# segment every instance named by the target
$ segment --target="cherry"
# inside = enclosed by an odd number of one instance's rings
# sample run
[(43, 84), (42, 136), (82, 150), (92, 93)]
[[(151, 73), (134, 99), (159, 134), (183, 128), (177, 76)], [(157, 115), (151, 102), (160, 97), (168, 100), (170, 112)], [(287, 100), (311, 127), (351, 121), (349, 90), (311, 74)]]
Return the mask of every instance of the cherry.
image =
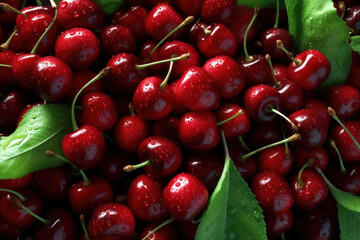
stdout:
[[(33, 175), (32, 173), (22, 177), (13, 179), (1, 179), (0, 182), (0, 188), (5, 189), (11, 189), (9, 190), (24, 188), (28, 187), (31, 184)], [(4, 192), (0, 192), (0, 196), (2, 196)]]
[(345, 84), (347, 84), (353, 86), (358, 89), (360, 89), (360, 83), (359, 85), (360, 79), (359, 80), (360, 68), (360, 64), (357, 62), (353, 60), (352, 61), (349, 74), (348, 75)]
[(73, 240), (77, 238), (77, 233), (76, 224), (71, 214), (67, 211), (63, 209), (57, 208), (50, 211), (44, 214), (44, 218), (48, 220), (48, 224), (39, 223), (37, 226), (35, 240), (47, 239), (58, 239), (60, 238), (66, 240)]
[[(187, 107), (179, 98), (180, 97), (175, 97), (175, 101), (173, 109), (172, 114), (178, 117), (180, 117), (182, 116), (189, 111)], [(175, 80), (172, 84), (171, 82), (170, 87), (173, 93), (177, 96), (179, 95), (177, 92), (177, 84), (179, 83), (179, 79), (177, 80)]]
[[(139, 58), (145, 63), (154, 62), (155, 62), (159, 61), (163, 59), (160, 48), (154, 49), (158, 45), (152, 40), (148, 40), (143, 42), (140, 48)], [(150, 66), (147, 68), (151, 73), (156, 74), (161, 73), (165, 71), (165, 63), (161, 64), (157, 64), (152, 66)]]
[(296, 148), (294, 153), (295, 157), (295, 166), (300, 169), (308, 160), (312, 159), (313, 163), (309, 164), (308, 167), (317, 167), (322, 170), (325, 170), (327, 167), (329, 162), (329, 158), (327, 153), (325, 149), (323, 147), (319, 147), (319, 148), (310, 149)]
[(188, 108), (192, 110), (199, 111), (203, 111), (216, 109), (218, 107), (220, 99), (220, 95), (218, 85), (216, 81), (208, 72), (203, 69), (199, 67), (194, 66), (189, 68), (185, 71), (180, 79), (176, 85), (176, 90), (174, 93), (177, 99), (178, 99)]
[(309, 99), (311, 100), (306, 100), (304, 103), (304, 107), (306, 108), (315, 110), (320, 117), (321, 117), (323, 125), (324, 125), (327, 129), (330, 123), (330, 117), (328, 113), (328, 106), (322, 101), (314, 99)]
[[(7, 11), (0, 8), (0, 22), (1, 22), (3, 26), (13, 26), (16, 20), (17, 13), (12, 11)], [(4, 0), (0, 3), (5, 3), (18, 10), (21, 8), (22, 4), (20, 0)]]
[(235, 12), (237, 5), (236, 1), (232, 0), (219, 1), (213, 0), (204, 0), (201, 7), (201, 16), (205, 21), (206, 22), (217, 22), (228, 25), (232, 22), (235, 14)]
[(358, 35), (360, 32), (360, 7), (358, 6), (353, 6), (348, 8), (347, 8), (345, 13), (345, 17), (344, 19), (349, 28), (350, 28), (353, 30), (353, 34)]
[(220, 140), (219, 130), (218, 130), (216, 122), (216, 116), (211, 112), (204, 111), (202, 112), (190, 112), (182, 116), (179, 123), (178, 133), (179, 139), (182, 145), (187, 148), (194, 151), (206, 151), (215, 148), (218, 144)]
[(203, 0), (174, 0), (174, 5), (183, 17), (189, 16), (193, 16), (195, 18), (199, 18), (201, 14), (201, 11)]
[(32, 72), (34, 79), (37, 83), (36, 90), (39, 96), (45, 101), (55, 102), (60, 100), (65, 97), (71, 87), (72, 79), (72, 73), (70, 69), (61, 59), (54, 57), (49, 56), (41, 58), (36, 61), (33, 66)]
[(7, 223), (0, 217), (0, 236), (7, 238), (5, 237), (7, 237), (11, 239), (12, 236), (15, 240), (16, 239), (22, 234), (23, 230), (24, 229), (18, 229), (11, 226)]
[(218, 84), (220, 88), (220, 94), (221, 98), (231, 98), (235, 97), (241, 93), (245, 89), (246, 80), (241, 68), (238, 62), (227, 56), (218, 56), (208, 60), (202, 68), (212, 75)]
[(257, 199), (260, 205), (264, 210), (272, 212), (284, 212), (290, 209), (294, 201), (294, 197), (289, 186), (284, 177), (277, 172), (273, 171), (261, 171), (252, 178), (251, 188)]
[(278, 123), (270, 123), (262, 124), (264, 123), (259, 123), (257, 124), (253, 125), (253, 126), (250, 131), (250, 141), (253, 146), (257, 148), (268, 145), (275, 142), (280, 141), (283, 137), (281, 131), (281, 129)]
[(88, 232), (91, 239), (99, 237), (105, 237), (111, 235), (117, 236), (119, 238), (126, 238), (132, 236), (135, 230), (135, 224), (136, 224), (134, 216), (128, 207), (122, 204), (118, 203), (104, 203), (106, 204), (101, 204), (96, 207), (93, 212), (90, 220), (87, 227)]
[[(11, 67), (2, 67), (1, 65), (0, 69), (1, 69), (0, 83), (7, 85), (14, 85), (14, 79), (13, 81), (12, 71)], [(9, 65), (11, 66), (12, 62), (16, 55), (12, 50), (5, 50), (7, 51), (0, 52), (0, 64)]]
[(294, 162), (294, 157), (291, 150), (289, 149), (288, 148), (289, 153), (289, 157), (286, 156), (286, 149), (284, 145), (280, 145), (265, 150), (259, 153), (258, 158), (259, 166), (262, 171), (267, 170), (272, 170), (276, 171), (282, 175), (286, 175), (290, 171), (292, 166)]
[[(28, 50), (25, 48), (25, 44), (23, 43), (23, 39), (21, 37), (18, 30), (13, 32), (14, 35), (11, 39), (10, 43), (6, 44), (7, 43), (3, 43), (10, 49), (15, 52), (25, 52)], [(4, 46), (5, 45), (0, 45), (0, 50), (2, 46)]]
[(284, 233), (287, 232), (293, 227), (294, 223), (294, 217), (292, 212), (290, 209), (283, 212), (278, 212), (272, 213), (274, 212), (265, 213), (265, 219), (267, 232), (268, 236), (275, 236), (273, 237), (279, 236)]
[(152, 178), (163, 178), (171, 176), (178, 171), (182, 164), (183, 160), (182, 154), (181, 150), (175, 141), (159, 136), (153, 136), (145, 139), (141, 142), (138, 148), (138, 155), (140, 163), (139, 165), (130, 165), (124, 168), (125, 171), (131, 171), (136, 169), (140, 167), (144, 167), (145, 172)]
[(328, 170), (327, 171), (327, 176), (332, 183), (338, 188), (344, 191), (349, 192), (350, 192), (357, 195), (360, 194), (360, 166), (357, 164), (350, 164), (346, 166), (345, 172), (341, 170), (338, 166), (330, 166)]
[(224, 25), (220, 23), (214, 23), (203, 27), (203, 30), (197, 40), (197, 46), (202, 55), (203, 55), (207, 58), (212, 58), (221, 55), (232, 56), (236, 53), (237, 47), (236, 37), (229, 28)]
[(292, 39), (290, 33), (286, 30), (281, 28), (275, 27), (274, 27), (264, 31), (261, 36), (260, 39), (261, 44), (263, 53), (268, 54), (276, 61), (278, 61), (282, 60), (286, 58), (286, 53), (277, 47), (277, 40), (281, 40), (283, 44), (286, 49), (291, 49), (292, 47)]
[(161, 136), (175, 140), (179, 139), (178, 138), (178, 133), (179, 119), (175, 117), (171, 116), (167, 116), (154, 122), (153, 126), (152, 131), (155, 136)]
[(27, 101), (27, 99), (26, 95), (22, 91), (16, 90), (10, 92), (1, 99), (0, 106), (0, 129), (4, 131), (12, 131), (16, 126), (17, 120), (21, 112), (26, 105)]
[(167, 186), (163, 189), (163, 201), (166, 208), (170, 213), (173, 218), (179, 221), (185, 221), (193, 219), (196, 215), (206, 204), (209, 196), (207, 189), (203, 183), (193, 175), (186, 173), (180, 173), (171, 179)]
[(100, 45), (99, 41), (95, 35), (89, 30), (85, 28), (72, 28), (67, 30), (60, 34), (56, 41), (55, 46), (55, 56), (62, 60), (72, 68), (77, 69), (85, 69), (92, 65), (98, 57), (100, 52)]
[(58, 22), (62, 28), (67, 29), (78, 27), (85, 28), (92, 30), (99, 29), (103, 26), (104, 18), (104, 13), (99, 5), (96, 1), (88, 0), (61, 0), (59, 4), (58, 13)]
[(307, 213), (301, 217), (300, 221), (298, 221), (298, 226), (301, 230), (300, 233), (303, 237), (303, 239), (314, 240), (322, 239), (323, 240), (328, 240), (333, 239), (334, 234), (335, 230), (335, 222), (333, 218), (328, 211), (318, 208), (311, 212)]
[(256, 35), (259, 29), (259, 24), (258, 20), (254, 20), (254, 24), (251, 25), (246, 38), (245, 40), (245, 33), (252, 20), (253, 16), (254, 10), (247, 6), (243, 5), (239, 5), (236, 10), (236, 12), (231, 24), (230, 28), (235, 35), (238, 43), (242, 45), (244, 41), (248, 42), (252, 40)]
[(41, 58), (39, 55), (35, 54), (19, 54), (14, 57), (14, 58), (12, 62), (12, 67), (11, 69), (13, 78), (17, 84), (19, 86), (25, 90), (33, 92), (35, 92), (36, 83), (34, 78), (32, 74), (33, 64), (34, 66), (35, 62)]
[(131, 183), (128, 190), (126, 199), (128, 207), (132, 210), (133, 214), (139, 219), (148, 221), (159, 220), (163, 219), (167, 217), (168, 213), (164, 205), (162, 198), (162, 192), (163, 188), (162, 184), (158, 181), (151, 178), (147, 174), (143, 174), (136, 177)]
[(112, 128), (116, 123), (118, 119), (118, 114), (114, 100), (110, 96), (103, 93), (97, 92), (89, 93), (84, 96), (81, 101), (82, 103), (81, 114), (79, 118), (79, 122), (83, 125), (91, 125), (95, 127), (101, 131), (106, 131)]
[(110, 183), (119, 182), (125, 178), (125, 173), (123, 170), (124, 167), (130, 163), (132, 159), (130, 155), (125, 152), (119, 151), (112, 151), (106, 157), (103, 163), (101, 164), (100, 169), (101, 176), (108, 180)]
[[(153, 240), (166, 240), (170, 239), (174, 240), (178, 240), (180, 239), (178, 230), (177, 229), (175, 224), (173, 223), (168, 224), (155, 231), (154, 231), (161, 223), (160, 221), (157, 221), (153, 222), (149, 222), (145, 227), (140, 236), (140, 239)], [(150, 236), (146, 237), (146, 236), (151, 233), (152, 233)]]
[(16, 17), (16, 27), (18, 31), (21, 31), (24, 25), (26, 25), (30, 15), (41, 13), (51, 15), (49, 16), (54, 17), (55, 15), (55, 9), (50, 6), (28, 6), (21, 9), (21, 12), (27, 16), (29, 17), (22, 16), (24, 15), (18, 14)]

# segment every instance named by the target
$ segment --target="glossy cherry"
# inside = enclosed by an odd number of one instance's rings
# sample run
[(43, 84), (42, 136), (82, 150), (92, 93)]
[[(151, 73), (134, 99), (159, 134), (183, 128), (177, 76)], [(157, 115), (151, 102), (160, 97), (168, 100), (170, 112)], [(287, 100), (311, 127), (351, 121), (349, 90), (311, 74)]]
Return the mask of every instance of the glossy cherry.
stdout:
[(345, 84), (347, 84), (356, 87), (358, 89), (360, 89), (360, 80), (359, 76), (360, 72), (360, 64), (357, 62), (353, 60), (350, 69), (350, 71), (347, 77)]
[(322, 239), (323, 240), (330, 240), (335, 234), (335, 228), (336, 228), (334, 219), (329, 212), (323, 209), (319, 208), (302, 216), (298, 222), (298, 226), (299, 231), (303, 238), (303, 239), (314, 240)]
[[(32, 180), (33, 174), (28, 174), (23, 177), (12, 179), (1, 179), (0, 182), (0, 188), (13, 190), (16, 189), (25, 188), (29, 186), (31, 184)], [(2, 196), (7, 192), (0, 192), (0, 196)]]
[(340, 167), (335, 165), (331, 166), (327, 170), (326, 174), (330, 181), (338, 188), (344, 191), (349, 192), (350, 192), (357, 195), (360, 194), (360, 166), (357, 164), (347, 164), (346, 167), (345, 172), (341, 171)]
[[(13, 26), (15, 22), (17, 14), (17, 13), (10, 11), (6, 11), (2, 9), (0, 9), (0, 22), (5, 26)], [(18, 10), (20, 10), (22, 4), (20, 0), (5, 0), (1, 2), (9, 5)]]
[[(55, 9), (50, 6), (27, 6), (22, 9), (21, 10), (22, 13), (29, 17), (31, 15), (35, 15), (39, 13), (47, 14), (51, 16), (52, 17), (54, 17), (55, 13)], [(28, 23), (26, 22), (30, 19), (20, 14), (19, 13), (16, 17), (16, 27), (18, 31), (21, 31), (24, 25)]]
[(304, 102), (304, 107), (306, 108), (315, 110), (320, 117), (321, 117), (323, 125), (324, 125), (327, 129), (330, 123), (330, 117), (328, 113), (328, 107), (323, 101), (315, 99), (309, 99)]
[(13, 78), (17, 84), (19, 86), (25, 90), (33, 92), (35, 91), (36, 83), (32, 74), (32, 69), (34, 64), (37, 60), (41, 58), (39, 55), (35, 54), (19, 54), (15, 56), (12, 62), (12, 69), (11, 67)]
[(194, 18), (199, 18), (201, 14), (201, 11), (203, 0), (174, 0), (174, 3), (173, 3), (176, 8), (180, 13), (183, 17), (192, 16), (194, 16)]
[(290, 34), (287, 30), (280, 28), (276, 27), (265, 30), (261, 35), (260, 40), (262, 46), (262, 50), (264, 54), (268, 54), (276, 61), (283, 60), (287, 58), (286, 53), (277, 47), (277, 43), (276, 42), (277, 40), (281, 40), (287, 50), (292, 48), (292, 38)]
[(299, 86), (293, 81), (289, 79), (285, 78), (277, 81), (279, 85), (280, 86), (276, 88), (280, 94), (280, 98), (282, 105), (283, 110), (286, 112), (290, 113), (295, 111), (303, 106), (303, 92)]
[[(245, 33), (253, 17), (254, 11), (254, 10), (247, 6), (243, 5), (239, 5), (236, 10), (235, 16), (231, 23), (231, 24), (230, 28), (235, 35), (238, 43), (243, 44), (245, 37)], [(251, 41), (256, 35), (260, 27), (258, 20), (256, 19), (254, 23), (250, 28), (246, 39), (247, 42)]]
[(102, 29), (99, 37), (101, 45), (102, 50), (104, 51), (105, 55), (110, 57), (117, 54), (124, 53), (135, 53), (136, 47), (136, 41), (133, 35), (130, 30), (126, 27), (119, 25), (110, 25)]
[(262, 147), (281, 140), (283, 139), (281, 128), (278, 123), (274, 122), (276, 123), (270, 123), (262, 124), (264, 123), (253, 124), (249, 134), (250, 138), (250, 142), (253, 146), (257, 148)]
[(7, 223), (0, 217), (0, 236), (11, 238), (11, 237), (15, 239), (19, 237), (20, 237), (23, 232), (23, 229), (21, 229), (15, 228), (11, 226)]
[(17, 120), (23, 108), (25, 107), (28, 100), (24, 92), (17, 90), (10, 92), (3, 97), (1, 98), (0, 105), (0, 129), (4, 131), (10, 131), (14, 130), (16, 126)]
[(359, 27), (360, 21), (360, 7), (358, 6), (353, 6), (346, 9), (345, 16), (344, 21), (345, 19), (347, 26), (354, 30), (353, 34), (357, 34), (356, 35), (360, 33), (360, 25)]
[[(147, 236), (146, 240), (168, 240), (166, 239), (178, 240), (180, 239), (180, 235), (176, 227), (175, 223), (171, 223), (162, 227), (153, 233), (148, 237)], [(154, 222), (150, 222), (146, 225), (144, 229), (140, 235), (140, 239), (142, 239), (145, 237), (163, 222), (159, 221), (156, 221)]]
[(288, 156), (286, 156), (286, 149), (284, 145), (279, 145), (265, 150), (259, 153), (257, 159), (258, 159), (259, 167), (262, 171), (267, 170), (272, 170), (276, 171), (282, 175), (286, 175), (291, 169), (293, 165), (294, 161), (294, 156), (292, 153), (291, 149), (288, 149)]
[(218, 22), (226, 25), (230, 24), (233, 20), (237, 6), (237, 5), (236, 1), (232, 0), (219, 1), (213, 0), (204, 0), (201, 7), (201, 17), (203, 18), (205, 22), (213, 23), (214, 22)]
[(274, 212), (265, 213), (265, 217), (264, 219), (266, 223), (266, 227), (268, 236), (272, 236), (276, 237), (279, 236), (284, 233), (287, 232), (293, 227), (294, 223), (294, 217), (292, 212), (290, 209), (283, 212), (277, 213), (279, 212), (272, 213)]
[(309, 164), (308, 167), (315, 167), (315, 166), (322, 170), (326, 169), (329, 163), (329, 157), (327, 151), (322, 147), (311, 149), (304, 149), (300, 147), (301, 148), (295, 148), (294, 154), (295, 158), (295, 166), (299, 169), (308, 161), (313, 158), (313, 163)]
[(101, 164), (100, 169), (101, 176), (109, 181), (110, 183), (119, 182), (124, 179), (126, 174), (123, 170), (123, 169), (126, 165), (130, 164), (132, 160), (132, 156), (125, 152), (120, 151), (116, 150), (118, 151), (112, 151), (108, 153), (103, 163)]
[(196, 215), (206, 204), (209, 196), (208, 191), (204, 184), (198, 179), (192, 175), (187, 173), (180, 173), (171, 179), (167, 186), (163, 189), (163, 198), (164, 204), (167, 209), (170, 213), (173, 218), (180, 221), (185, 221), (193, 219)]

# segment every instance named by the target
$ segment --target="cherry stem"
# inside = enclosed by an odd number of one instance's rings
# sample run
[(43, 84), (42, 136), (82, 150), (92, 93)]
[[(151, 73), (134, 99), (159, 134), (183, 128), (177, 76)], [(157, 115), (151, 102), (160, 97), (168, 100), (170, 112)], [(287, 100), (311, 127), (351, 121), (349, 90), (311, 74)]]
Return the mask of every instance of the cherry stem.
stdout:
[(165, 87), (166, 86), (171, 74), (173, 67), (174, 61), (171, 61), (170, 64), (170, 66), (167, 74), (165, 78), (161, 84), (160, 85), (160, 89), (163, 91)]
[[(288, 159), (289, 161), (290, 157), (290, 154), (289, 149), (288, 142), (286, 142), (284, 143), (285, 147), (285, 155), (286, 159)], [(286, 137), (285, 131), (284, 128), (283, 121), (284, 120), (280, 119), (280, 125), (282, 133), (284, 140)]]
[(26, 198), (24, 196), (17, 192), (13, 190), (8, 189), (0, 188), (0, 191), (7, 192), (8, 192), (14, 195), (20, 199), (20, 201), (24, 202), (25, 200), (26, 202)]
[(343, 128), (349, 135), (360, 151), (360, 146), (356, 139), (354, 137), (350, 132), (340, 120), (337, 116), (334, 110), (330, 107), (328, 107), (328, 114)]
[(81, 225), (82, 228), (85, 234), (87, 240), (90, 240), (90, 238), (87, 231), (85, 222), (85, 218), (83, 214), (81, 214), (79, 218)]
[(175, 61), (184, 60), (190, 57), (190, 53), (188, 53), (181, 55), (182, 56), (167, 59), (153, 62), (143, 64), (139, 65), (136, 65), (136, 68), (141, 70), (142, 69), (159, 64)]
[(243, 45), (245, 57), (246, 57), (246, 61), (248, 62), (252, 60), (252, 58), (249, 54), (247, 50), (247, 39), (248, 33), (250, 29), (255, 21), (259, 12), (260, 8), (256, 5), (254, 8), (254, 14), (252, 19), (247, 28), (245, 32)]
[(135, 115), (135, 112), (132, 102), (130, 102), (128, 106), (129, 111), (132, 117), (136, 116)]
[(211, 33), (212, 31), (208, 29), (207, 30), (207, 26), (206, 28), (203, 24), (200, 28), (201, 28), (206, 35), (212, 34)]
[(159, 46), (161, 46), (163, 42), (165, 42), (167, 39), (181, 28), (193, 22), (194, 21), (194, 17), (193, 16), (189, 16), (180, 24), (164, 37), (152, 50), (148, 56), (147, 59), (149, 59)]
[(98, 74), (81, 88), (77, 93), (72, 103), (71, 112), (71, 116), (72, 124), (74, 131), (78, 129), (79, 128), (76, 122), (75, 113), (75, 105), (78, 98), (79, 97), (83, 90), (96, 81), (102, 78), (103, 78), (108, 74), (111, 69), (111, 67), (106, 67), (100, 71), (99, 74)]
[(346, 171), (346, 169), (343, 163), (343, 162), (340, 152), (335, 143), (331, 138), (329, 141), (330, 146), (333, 147), (337, 154), (339, 159), (340, 165), (340, 171), (343, 173), (347, 172)]
[(35, 218), (41, 222), (46, 225), (49, 224), (49, 221), (39, 216), (31, 211), (31, 210), (24, 206), (19, 198), (14, 198), (13, 201), (14, 205), (24, 210)]
[(275, 21), (274, 28), (278, 28), (279, 20), (280, 11), (280, 7), (279, 0), (277, 0), (276, 3), (277, 4), (276, 7), (276, 17)]
[(295, 134), (287, 138), (277, 142), (271, 144), (260, 148), (242, 156), (241, 155), (241, 160), (244, 160), (266, 149), (283, 144), (286, 142), (291, 142), (296, 141), (301, 139), (301, 135), (297, 133), (295, 133)]
[(314, 159), (313, 158), (309, 158), (308, 160), (303, 166), (300, 170), (298, 174), (298, 184), (297, 182), (298, 188), (302, 188), (304, 185), (304, 184), (301, 179), (301, 176), (304, 169), (310, 165), (314, 163)]
[(166, 225), (175, 221), (175, 219), (174, 218), (170, 218), (166, 220), (154, 229), (151, 231), (143, 238), (140, 240), (145, 240), (158, 230)]
[(5, 11), (11, 11), (21, 15), (27, 18), (29, 17), (17, 9), (8, 4), (4, 3), (0, 3), (0, 8), (4, 10)]
[(346, 6), (344, 2), (342, 1), (338, 2), (339, 9), (342, 11), (340, 18), (343, 19), (344, 19), (345, 12), (346, 10)]
[(292, 53), (287, 50), (284, 46), (281, 40), (277, 40), (276, 43), (278, 48), (285, 52), (288, 57), (289, 58), (294, 62), (296, 66), (300, 66), (302, 63), (302, 61), (298, 59), (296, 59), (294, 58)]
[(289, 118), (279, 111), (272, 106), (269, 105), (267, 109), (268, 109), (268, 111), (272, 112), (278, 115), (287, 121), (291, 126), (293, 132), (296, 133), (298, 132), (298, 128), (297, 127)]
[(91, 182), (90, 182), (85, 173), (82, 169), (80, 169), (70, 161), (64, 157), (53, 152), (48, 150), (48, 151), (45, 152), (46, 156), (50, 158), (55, 158), (64, 162), (68, 163), (81, 174), (81, 175), (83, 179), (85, 187), (86, 186), (90, 185)]
[(215, 125), (220, 126), (230, 121), (239, 116), (243, 114), (244, 112), (240, 109), (237, 113), (227, 119), (224, 120), (220, 122), (216, 122), (218, 123)]
[(11, 68), (13, 66), (5, 64), (0, 64), (0, 67), (4, 67)]
[(115, 201), (120, 203), (125, 202), (126, 198), (126, 195), (118, 195), (117, 197), (116, 195)]
[(37, 5), (39, 6), (43, 6), (42, 2), (40, 0), (36, 0)]
[(271, 59), (271, 58), (269, 54), (266, 54), (265, 58), (268, 62), (269, 66), (271, 70), (274, 82), (275, 88), (278, 88), (276, 89), (280, 88), (280, 85), (277, 80), (275, 74)]
[(281, 233), (280, 238), (281, 236), (281, 240), (285, 240), (285, 234), (283, 233)]
[(151, 164), (151, 160), (148, 160), (146, 161), (136, 165), (128, 165), (123, 168), (123, 171), (127, 172), (131, 172), (137, 169), (147, 166), (147, 165)]
[(242, 136), (239, 136), (238, 138), (244, 148), (249, 152), (251, 152), (250, 148), (247, 146)]
[(4, 51), (8, 49), (11, 42), (17, 31), (16, 27), (15, 29), (5, 43), (1, 44), (0, 47), (0, 51)]

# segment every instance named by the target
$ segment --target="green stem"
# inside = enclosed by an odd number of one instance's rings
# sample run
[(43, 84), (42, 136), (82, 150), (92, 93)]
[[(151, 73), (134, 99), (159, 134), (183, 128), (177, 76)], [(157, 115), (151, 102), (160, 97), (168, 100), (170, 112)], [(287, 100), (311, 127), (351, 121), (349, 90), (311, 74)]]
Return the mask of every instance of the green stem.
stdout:
[(8, 189), (0, 188), (0, 191), (7, 192), (8, 192), (14, 195), (20, 199), (21, 202), (26, 201), (26, 198), (24, 196), (17, 192), (13, 190)]
[(279, 89), (280, 87), (280, 85), (277, 80), (275, 74), (271, 59), (270, 55), (268, 54), (266, 54), (265, 58), (268, 62), (269, 66), (271, 70), (274, 82), (275, 88)]
[(123, 168), (124, 171), (127, 172), (131, 172), (135, 170), (146, 166), (150, 164), (151, 164), (151, 160), (148, 160), (146, 161), (136, 165), (128, 165)]
[(37, 5), (39, 6), (43, 6), (42, 2), (40, 0), (36, 0)]
[(337, 154), (339, 159), (340, 165), (340, 170), (343, 174), (344, 173), (346, 172), (346, 168), (344, 166), (341, 154), (340, 153), (340, 152), (335, 143), (331, 138), (329, 141), (330, 146), (333, 147)]
[(244, 148), (249, 152), (251, 152), (250, 148), (247, 146), (242, 136), (239, 136), (238, 138)]
[(308, 160), (300, 170), (298, 174), (298, 187), (301, 188), (305, 185), (304, 184), (301, 179), (301, 176), (304, 169), (310, 165), (314, 163), (314, 159), (313, 158), (309, 158)]
[(278, 115), (288, 122), (291, 126), (292, 127), (292, 131), (295, 133), (298, 132), (298, 128), (297, 127), (289, 118), (279, 111), (271, 106), (269, 106), (269, 110), (274, 113)]
[(164, 90), (165, 86), (166, 86), (171, 74), (173, 67), (174, 61), (171, 61), (170, 64), (170, 66), (167, 74), (165, 78), (161, 84), (160, 85), (160, 89), (163, 90)]
[(175, 219), (174, 218), (170, 218), (166, 220), (154, 229), (151, 231), (143, 238), (140, 240), (147, 240), (148, 236), (149, 237), (158, 230), (166, 225), (175, 221)]
[(5, 64), (0, 64), (0, 67), (4, 67), (11, 68), (13, 66)]
[(281, 240), (285, 240), (285, 234), (283, 233), (279, 236), (281, 236)]
[(243, 114), (243, 110), (240, 109), (238, 112), (229, 118), (219, 122), (218, 121), (216, 125), (219, 126), (220, 126), (230, 121), (239, 116)]
[(31, 210), (24, 206), (19, 198), (14, 198), (13, 201), (14, 205), (22, 209), (28, 213), (41, 222), (46, 225), (49, 224), (49, 221), (39, 216), (31, 211)]
[(5, 11), (11, 11), (21, 15), (27, 18), (29, 17), (17, 9), (8, 4), (4, 3), (0, 3), (0, 8), (4, 10)]
[(244, 40), (243, 44), (244, 52), (246, 59), (246, 61), (251, 61), (252, 59), (249, 54), (247, 50), (247, 39), (248, 33), (251, 27), (255, 21), (259, 12), (259, 7), (257, 6), (255, 6), (254, 10), (254, 14), (252, 19), (247, 28), (244, 35)]
[(71, 116), (72, 124), (74, 131), (78, 129), (78, 126), (76, 122), (75, 113), (75, 105), (78, 98), (84, 89), (85, 89), (94, 82), (106, 76), (111, 69), (110, 67), (106, 67), (100, 71), (98, 75), (97, 75), (82, 87), (77, 93), (72, 103), (71, 112)]
[(277, 0), (276, 3), (277, 4), (276, 7), (276, 17), (275, 21), (274, 28), (278, 28), (279, 22), (280, 8), (279, 0)]
[(296, 59), (294, 58), (292, 53), (287, 50), (284, 46), (281, 40), (277, 40), (276, 43), (278, 48), (285, 52), (288, 57), (289, 58), (294, 62), (296, 66), (300, 66), (302, 63), (302, 61), (298, 59)]
[(5, 43), (1, 44), (0, 47), (0, 51), (4, 51), (8, 49), (11, 42), (15, 35), (17, 31), (16, 27), (10, 36)]
[(167, 59), (153, 62), (143, 64), (139, 65), (136, 65), (136, 68), (140, 69), (140, 70), (154, 65), (170, 62), (175, 61), (184, 60), (190, 57), (190, 55), (191, 54), (187, 53), (182, 55), (181, 56)]
[[(284, 143), (285, 147), (285, 155), (286, 159), (288, 159), (289, 161), (290, 157), (290, 153), (289, 149), (288, 142), (286, 142)], [(282, 133), (284, 140), (286, 137), (286, 136), (284, 128), (283, 120), (281, 118), (280, 121), (280, 125)]]
[(83, 214), (81, 214), (79, 218), (80, 220), (81, 226), (85, 234), (87, 240), (90, 240), (90, 238), (87, 231), (85, 222), (85, 218)]

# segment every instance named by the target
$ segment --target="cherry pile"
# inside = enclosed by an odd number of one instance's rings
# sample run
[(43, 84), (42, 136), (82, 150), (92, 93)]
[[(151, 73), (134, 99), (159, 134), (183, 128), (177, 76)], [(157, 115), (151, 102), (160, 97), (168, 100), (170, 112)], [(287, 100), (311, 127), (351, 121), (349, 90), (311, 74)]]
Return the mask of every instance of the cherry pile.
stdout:
[[(194, 239), (200, 218), (221, 175), (224, 162), (220, 131), (224, 132), (230, 156), (241, 175), (249, 184), (264, 212), (268, 239), (340, 239), (335, 201), (331, 195), (324, 180), (315, 167), (321, 170), (337, 188), (360, 195), (360, 117), (360, 56), (354, 52), (350, 71), (346, 83), (325, 90), (318, 88), (330, 74), (331, 66), (327, 58), (319, 51), (312, 49), (296, 54), (292, 53), (292, 38), (287, 29), (286, 11), (282, 10), (252, 8), (237, 5), (235, 0), (126, 0), (126, 5), (111, 16), (106, 15), (94, 0), (61, 0), (56, 7), (53, 2), (40, 6), (28, 0), (26, 4), (18, 0), (1, 0), (0, 21), (0, 115), (0, 137), (10, 135), (28, 110), (39, 105), (56, 103), (71, 106), (73, 130), (62, 139), (63, 154), (47, 150), (47, 156), (68, 162), (63, 166), (41, 170), (20, 178), (0, 180), (0, 239), (158, 239)], [(333, 3), (354, 34), (360, 34), (360, 6), (355, 5), (355, 0)]]

